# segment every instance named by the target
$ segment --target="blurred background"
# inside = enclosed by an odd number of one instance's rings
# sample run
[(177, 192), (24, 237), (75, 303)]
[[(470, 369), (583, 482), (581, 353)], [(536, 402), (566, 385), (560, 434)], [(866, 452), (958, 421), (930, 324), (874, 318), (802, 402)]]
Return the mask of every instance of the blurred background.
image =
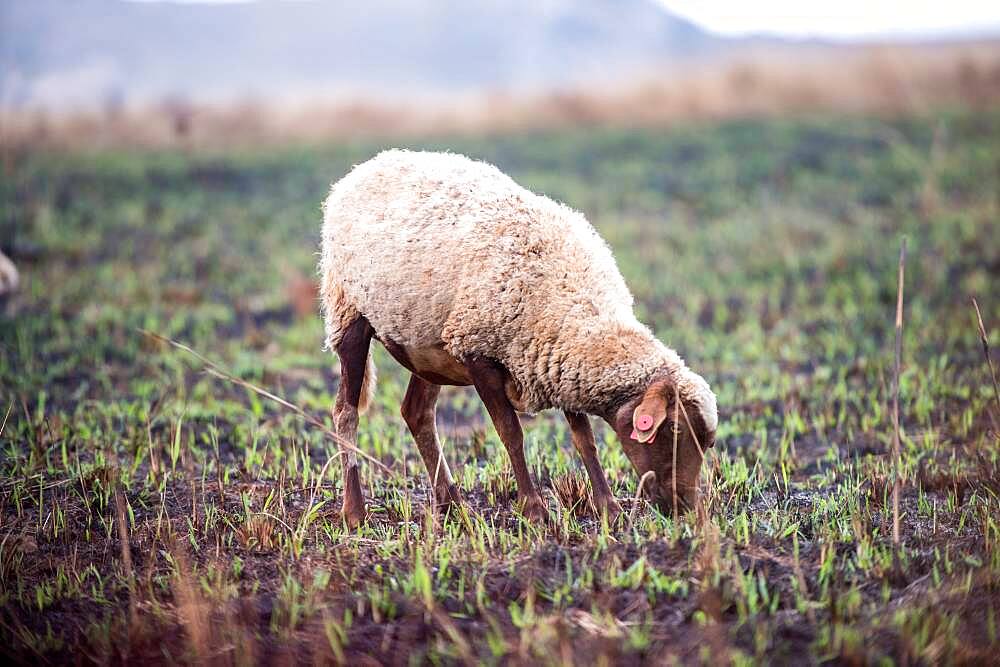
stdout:
[(179, 141), (220, 144), (249, 140), (308, 140), (364, 134), (415, 135), (550, 127), (568, 124), (665, 124), (691, 118), (724, 118), (822, 111), (897, 112), (963, 104), (988, 105), (1000, 97), (1000, 9), (993, 3), (964, 0), (947, 3), (850, 0), (823, 4), (770, 0), (745, 9), (739, 2), (674, 0), (454, 0), (339, 2), (299, 0), (224, 1), (6, 0), (0, 7), (0, 98), (6, 143), (167, 144)]

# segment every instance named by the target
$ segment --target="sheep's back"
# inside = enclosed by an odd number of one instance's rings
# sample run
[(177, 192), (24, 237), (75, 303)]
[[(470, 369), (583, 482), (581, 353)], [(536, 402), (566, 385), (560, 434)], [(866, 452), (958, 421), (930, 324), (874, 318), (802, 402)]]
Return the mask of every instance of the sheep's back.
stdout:
[(410, 348), (443, 345), (456, 357), (478, 352), (498, 359), (524, 378), (536, 371), (529, 368), (550, 357), (557, 339), (600, 320), (617, 317), (632, 322), (632, 299), (607, 247), (580, 213), (523, 189), (496, 168), (458, 155), (389, 151), (357, 167), (334, 186), (325, 204), (322, 269), (325, 281), (342, 290), (344, 301), (368, 318), (378, 333)]

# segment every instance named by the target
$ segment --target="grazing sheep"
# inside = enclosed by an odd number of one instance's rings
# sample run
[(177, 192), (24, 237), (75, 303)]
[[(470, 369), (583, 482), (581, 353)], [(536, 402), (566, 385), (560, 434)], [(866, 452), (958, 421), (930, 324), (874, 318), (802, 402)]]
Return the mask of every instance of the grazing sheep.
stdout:
[[(717, 422), (716, 400), (708, 384), (634, 317), (632, 297), (606, 244), (580, 213), (521, 187), (493, 166), (453, 154), (393, 150), (381, 153), (336, 182), (324, 204), (320, 292), (326, 327), (326, 345), (340, 356), (342, 371), (334, 412), (337, 433), (348, 443), (356, 443), (358, 415), (370, 401), (375, 379), (368, 346), (374, 336), (412, 375), (401, 410), (426, 465), (439, 504), (461, 501), (436, 434), (434, 408), (441, 385), (475, 386), (510, 456), (523, 513), (537, 519), (546, 515), (545, 506), (530, 477), (523, 453), (522, 433), (516, 411), (563, 410), (591, 482), (595, 506), (612, 517), (621, 512), (600, 465), (587, 413), (600, 416), (613, 427), (638, 474), (655, 471), (656, 482), (646, 486), (663, 510), (673, 507), (675, 497), (682, 508), (693, 505), (704, 447), (713, 446)], [(344, 517), (353, 526), (365, 516), (355, 455), (344, 447)]]
[(16, 290), (19, 280), (18, 272), (12, 261), (0, 251), (0, 296), (3, 296)]

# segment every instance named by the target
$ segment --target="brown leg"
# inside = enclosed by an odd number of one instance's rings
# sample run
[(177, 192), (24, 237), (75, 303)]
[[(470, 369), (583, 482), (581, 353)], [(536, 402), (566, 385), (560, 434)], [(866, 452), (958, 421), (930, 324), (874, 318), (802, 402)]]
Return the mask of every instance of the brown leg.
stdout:
[(499, 363), (489, 359), (473, 358), (465, 363), (477, 391), (484, 403), (498, 433), (507, 450), (518, 487), (518, 499), (525, 515), (530, 519), (536, 521), (543, 521), (548, 515), (546, 506), (533, 484), (527, 467), (523, 451), (523, 433), (515, 410), (505, 392), (505, 383), (508, 373)]
[(564, 412), (570, 427), (573, 444), (581, 457), (590, 479), (593, 493), (594, 504), (598, 514), (607, 513), (609, 523), (613, 523), (622, 511), (611, 490), (603, 470), (598, 459), (594, 436), (587, 416), (580, 413)]
[(364, 501), (360, 483), (356, 453), (343, 444), (357, 445), (358, 410), (371, 339), (374, 332), (366, 318), (360, 317), (347, 328), (336, 350), (341, 362), (341, 376), (333, 413), (336, 432), (343, 442), (339, 443), (343, 470), (344, 490), (342, 504), (343, 518), (350, 527), (355, 527), (363, 521), (365, 514)]
[(434, 492), (435, 503), (442, 508), (461, 502), (461, 498), (441, 449), (436, 429), (435, 418), (435, 404), (440, 391), (440, 386), (426, 381), (416, 375), (412, 375), (401, 408), (402, 416), (409, 428), (427, 469)]

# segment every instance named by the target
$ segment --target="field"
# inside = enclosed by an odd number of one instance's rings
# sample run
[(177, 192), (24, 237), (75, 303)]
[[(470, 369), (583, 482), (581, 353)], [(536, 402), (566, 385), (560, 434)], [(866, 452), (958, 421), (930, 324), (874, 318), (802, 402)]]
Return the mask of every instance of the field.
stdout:
[[(677, 523), (634, 498), (638, 479), (608, 430), (596, 424), (602, 462), (626, 513), (614, 526), (592, 516), (585, 477), (559, 413), (525, 417), (528, 461), (549, 502), (551, 521), (534, 526), (514, 512), (510, 463), (473, 392), (446, 388), (437, 414), (447, 455), (467, 501), (468, 515), (437, 518), (427, 510), (427, 474), (398, 412), (407, 376), (379, 346), (376, 405), (360, 425), (360, 447), (384, 465), (362, 464), (371, 516), (359, 530), (346, 530), (339, 517), (340, 470), (335, 445), (319, 428), (244, 387), (208, 374), (198, 358), (143, 334), (141, 328), (184, 343), (242, 379), (267, 388), (328, 423), (338, 381), (336, 359), (324, 351), (313, 283), (319, 238), (319, 205), (330, 182), (389, 143), (367, 140), (295, 148), (71, 152), (11, 150), (4, 155), (0, 240), (26, 278), (0, 316), (0, 648), (22, 662), (262, 662), (586, 664), (691, 663), (988, 663), (1000, 648), (1000, 410), (969, 298), (976, 296), (996, 348), (1000, 313), (1000, 113), (958, 111), (890, 118), (839, 116), (679, 124), (669, 129), (568, 129), (400, 143), (459, 151), (494, 162), (524, 184), (583, 210), (611, 244), (644, 320), (714, 385), (720, 405), (719, 441), (702, 468), (703, 500)], [(898, 256), (902, 237), (908, 241), (900, 397), (901, 438), (900, 546), (892, 542), (892, 397)]]

